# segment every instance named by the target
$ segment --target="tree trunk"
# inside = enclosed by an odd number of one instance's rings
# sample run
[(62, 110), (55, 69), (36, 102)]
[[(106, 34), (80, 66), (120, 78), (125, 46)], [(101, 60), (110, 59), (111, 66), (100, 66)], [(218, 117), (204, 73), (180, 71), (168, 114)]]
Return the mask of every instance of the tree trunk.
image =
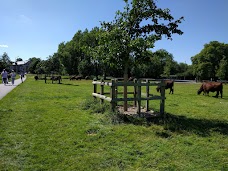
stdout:
[(104, 71), (103, 75), (103, 79), (106, 80), (107, 74), (106, 76), (106, 71)]

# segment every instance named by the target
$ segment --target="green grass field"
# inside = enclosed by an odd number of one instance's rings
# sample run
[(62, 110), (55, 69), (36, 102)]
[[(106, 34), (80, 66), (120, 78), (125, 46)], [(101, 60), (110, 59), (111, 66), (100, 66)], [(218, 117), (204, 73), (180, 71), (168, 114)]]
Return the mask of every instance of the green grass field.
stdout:
[[(94, 112), (90, 110), (83, 110), (83, 104), (87, 101), (92, 98), (93, 85), (91, 80), (84, 80), (70, 81), (64, 78), (62, 84), (51, 84), (50, 80), (46, 85), (43, 80), (35, 81), (33, 77), (28, 75), (25, 83), (21, 84), (0, 101), (0, 170), (12, 171), (49, 170), (56, 171), (77, 170), (130, 170), (138, 170), (142, 171), (151, 170), (170, 170), (187, 171), (198, 170), (202, 171), (215, 170), (228, 170), (228, 85), (224, 85), (224, 95), (223, 99), (211, 97), (216, 94), (211, 92), (209, 96), (197, 95), (196, 92), (199, 88), (201, 84), (193, 84), (175, 83), (173, 96), (166, 93), (165, 111), (167, 115), (166, 121), (154, 120), (138, 123), (132, 122), (112, 123), (110, 119), (111, 115)], [(159, 110), (159, 101), (154, 101), (150, 103), (150, 107), (155, 110)], [(154, 94), (156, 94), (154, 87)]]

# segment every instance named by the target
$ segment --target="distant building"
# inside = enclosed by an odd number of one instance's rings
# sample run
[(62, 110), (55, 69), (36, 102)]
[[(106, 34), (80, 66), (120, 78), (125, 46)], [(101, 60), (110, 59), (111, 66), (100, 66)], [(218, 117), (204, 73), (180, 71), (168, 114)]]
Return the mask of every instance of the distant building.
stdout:
[(18, 73), (23, 72), (25, 73), (26, 72), (27, 74), (29, 66), (30, 62), (31, 61), (27, 60), (25, 61), (19, 61), (15, 62), (10, 66), (10, 70), (13, 70)]

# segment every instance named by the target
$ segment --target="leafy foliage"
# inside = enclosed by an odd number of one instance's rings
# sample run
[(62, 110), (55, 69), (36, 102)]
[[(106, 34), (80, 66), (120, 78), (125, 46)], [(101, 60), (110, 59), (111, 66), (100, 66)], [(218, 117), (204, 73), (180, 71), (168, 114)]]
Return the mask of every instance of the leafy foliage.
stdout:
[(218, 76), (224, 79), (228, 79), (228, 75), (225, 68), (227, 68), (228, 67), (227, 63), (228, 59), (228, 44), (221, 43), (217, 41), (212, 41), (207, 44), (204, 45), (204, 49), (202, 49), (200, 53), (192, 57), (193, 69), (194, 74), (201, 79), (211, 79), (209, 78), (217, 79), (216, 76)]
[(7, 53), (5, 52), (4, 52), (0, 59), (0, 67), (1, 71), (4, 69), (8, 69), (9, 71), (9, 68), (12, 62), (11, 61)]
[(163, 10), (157, 7), (154, 1), (148, 0), (135, 0), (131, 2), (125, 0), (126, 4), (123, 12), (117, 11), (115, 19), (111, 22), (102, 22), (101, 24), (104, 31), (100, 38), (100, 51), (107, 52), (108, 48), (108, 52), (106, 60), (111, 64), (116, 65), (120, 65), (124, 71), (125, 77), (126, 79), (128, 73), (128, 69), (135, 63), (144, 62), (148, 61), (148, 54), (147, 56), (148, 49), (153, 48), (155, 41), (160, 40), (164, 34), (170, 40), (172, 34), (183, 34), (183, 32), (178, 29), (178, 24), (180, 24), (183, 19), (183, 17), (175, 21), (171, 15), (168, 9)]

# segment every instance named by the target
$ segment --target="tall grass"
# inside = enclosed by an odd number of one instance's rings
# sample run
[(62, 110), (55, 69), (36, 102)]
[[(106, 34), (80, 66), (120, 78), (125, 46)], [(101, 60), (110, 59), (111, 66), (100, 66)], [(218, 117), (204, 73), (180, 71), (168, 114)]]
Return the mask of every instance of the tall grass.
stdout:
[[(173, 95), (166, 94), (166, 102), (165, 110), (167, 115), (166, 120), (158, 119), (145, 120), (145, 122), (131, 122), (131, 120), (119, 122), (112, 122), (115, 118), (113, 113), (105, 112), (107, 107), (100, 106), (89, 101), (92, 97), (93, 86), (91, 80), (71, 81), (63, 79), (62, 84), (51, 84), (51, 81), (45, 84), (43, 80), (35, 81), (32, 76), (28, 76), (27, 80), (16, 88), (0, 101), (0, 170), (53, 170), (57, 171), (68, 170), (206, 170), (228, 170), (228, 140), (227, 136), (228, 130), (228, 85), (224, 85), (224, 98), (213, 98), (211, 92), (210, 96), (196, 95), (197, 89), (201, 86), (198, 84), (191, 84), (175, 83), (174, 91)], [(159, 110), (159, 101), (154, 101), (150, 103), (150, 108), (154, 110)], [(96, 110), (90, 110), (93, 104)]]

